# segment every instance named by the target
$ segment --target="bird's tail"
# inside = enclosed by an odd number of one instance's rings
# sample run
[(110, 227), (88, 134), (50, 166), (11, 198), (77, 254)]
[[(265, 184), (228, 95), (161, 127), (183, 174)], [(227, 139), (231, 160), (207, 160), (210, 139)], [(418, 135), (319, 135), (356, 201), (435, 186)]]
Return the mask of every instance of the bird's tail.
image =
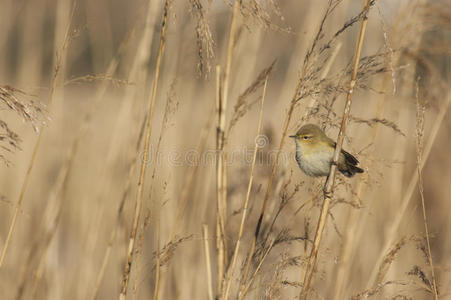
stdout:
[(347, 177), (351, 177), (355, 175), (357, 173), (362, 173), (365, 171), (364, 170), (356, 166), (359, 162), (354, 156), (347, 152), (343, 150), (341, 151), (345, 158), (345, 160), (344, 169), (339, 167), (339, 171)]
[(344, 175), (347, 177), (351, 177), (355, 175), (357, 173), (363, 173), (364, 171), (364, 170), (356, 166), (349, 164), (348, 165), (347, 163), (346, 168), (340, 169), (339, 167), (339, 171)]

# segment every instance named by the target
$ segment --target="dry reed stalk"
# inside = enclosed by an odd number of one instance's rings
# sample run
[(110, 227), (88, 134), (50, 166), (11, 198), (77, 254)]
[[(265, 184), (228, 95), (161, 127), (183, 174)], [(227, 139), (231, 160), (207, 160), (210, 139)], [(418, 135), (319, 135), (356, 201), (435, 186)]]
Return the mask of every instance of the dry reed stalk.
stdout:
[[(305, 217), (304, 228), (305, 235), (304, 250), (304, 261), (307, 261), (307, 250), (309, 235), (308, 237), (309, 231), (310, 219), (311, 213), (313, 206), (313, 196), (305, 202), (310, 204), (308, 208), (308, 211)], [(331, 55), (328, 59), (327, 63), (320, 77), (321, 80), (325, 79), (330, 70), (332, 65), (336, 58), (342, 46), (342, 42), (338, 42)], [(302, 119), (305, 121), (307, 120), (310, 114), (310, 110), (313, 108), (316, 101), (313, 97), (310, 102), (306, 108), (304, 115)], [(305, 274), (301, 274), (301, 278), (304, 278)]]
[[(221, 300), (223, 293), (223, 284), (225, 269), (228, 264), (228, 249), (226, 233), (227, 221), (227, 170), (226, 159), (227, 155), (224, 147), (225, 143), (226, 117), (229, 89), (230, 73), (233, 57), (238, 18), (240, 9), (240, 1), (234, 1), (233, 9), (228, 42), (226, 61), (223, 73), (223, 77), (219, 87), (219, 92), (217, 100), (218, 115), (217, 136), (216, 150), (218, 155), (217, 164), (217, 180), (218, 214), (218, 225), (220, 225), (220, 237), (219, 246), (222, 250), (218, 249), (221, 254), (218, 253), (218, 282), (217, 290), (218, 296)], [(219, 263), (219, 259), (221, 259), (222, 263)]]
[[(177, 239), (177, 231), (183, 218), (182, 217), (186, 207), (194, 179), (199, 166), (199, 164), (196, 164), (190, 168), (188, 174), (184, 177), (184, 181), (183, 188), (181, 194), (180, 199), (177, 206), (177, 212), (176, 217), (172, 226), (169, 243), (175, 243)], [(213, 124), (214, 118), (216, 115), (215, 105), (213, 105), (207, 121), (205, 125), (201, 128), (200, 135), (198, 145), (196, 149), (196, 153), (203, 153), (206, 146), (208, 136), (211, 128)], [(160, 278), (164, 285), (166, 282)], [(163, 277), (164, 273), (159, 277)], [(209, 288), (212, 288), (211, 284)]]
[[(304, 237), (305, 237), (303, 250), (304, 250), (303, 259), (304, 263), (308, 258), (308, 243), (310, 239), (309, 230), (311, 222), (311, 217), (312, 211), (314, 207), (314, 197), (312, 194), (306, 202), (306, 204), (308, 204), (307, 212), (304, 217)], [(304, 277), (306, 273), (303, 274), (301, 269), (301, 281)]]
[[(335, 278), (336, 278), (333, 290), (333, 296), (335, 300), (343, 299), (342, 292), (344, 283), (350, 269), (350, 265), (349, 261), (352, 256), (354, 248), (354, 241), (357, 240), (356, 233), (360, 212), (356, 209), (351, 209), (348, 214), (344, 239), (341, 252), (341, 257), (338, 264)], [(361, 177), (359, 183), (356, 196), (354, 198), (359, 207), (361, 204), (361, 200), (366, 191), (368, 180), (368, 172), (364, 172)], [(376, 108), (375, 119), (380, 119), (383, 117), (384, 107), (390, 94), (385, 94), (381, 101), (379, 100)], [(387, 90), (388, 83), (393, 79), (393, 94), (395, 91), (394, 73), (385, 75), (381, 86), (381, 90)], [(381, 128), (377, 124), (371, 128), (369, 143), (373, 143), (376, 139)], [(373, 161), (369, 160), (366, 165), (366, 169), (371, 170)], [(393, 65), (397, 65), (398, 57), (395, 63), (389, 56), (390, 65), (393, 71)], [(387, 44), (386, 45), (390, 53), (392, 53), (392, 48)], [(384, 28), (384, 37), (388, 39), (386, 35), (386, 31)], [(388, 43), (388, 40), (384, 41)]]
[(417, 107), (416, 137), (416, 150), (418, 181), (418, 187), (420, 195), (424, 227), (425, 231), (427, 250), (426, 254), (431, 271), (432, 287), (434, 298), (434, 300), (438, 300), (438, 293), (435, 274), (431, 251), (430, 240), (430, 236), (428, 228), (427, 218), (425, 205), (423, 181), (422, 172), (420, 166), (422, 159), (422, 154), (424, 142), (424, 116), (425, 110), (424, 106), (420, 103), (419, 94), (419, 86), (417, 81), (416, 97)]
[(157, 206), (158, 204), (157, 213), (158, 216), (156, 232), (157, 238), (156, 236), (157, 241), (156, 246), (157, 244), (157, 250), (155, 262), (156, 265), (155, 270), (155, 276), (154, 291), (153, 300), (157, 300), (158, 299), (159, 291), (160, 271), (160, 220), (160, 204), (158, 200)]
[[(153, 21), (158, 7), (158, 3), (154, 1), (149, 1), (147, 9), (145, 30), (141, 38), (129, 72), (129, 80), (133, 82), (141, 82), (146, 83), (149, 71), (142, 66), (147, 65), (150, 57), (154, 31)], [(137, 157), (135, 154), (139, 152), (140, 142), (142, 140), (143, 130), (145, 126), (146, 119), (144, 116), (142, 127), (137, 139), (137, 148), (132, 156), (130, 164), (129, 173), (124, 188), (124, 192), (121, 199), (117, 213), (115, 231), (117, 231), (121, 226), (120, 221), (122, 217), (123, 207), (130, 191), (131, 177), (133, 175), (136, 164), (136, 160), (142, 157)], [(107, 246), (106, 253), (103, 259), (102, 266), (97, 277), (95, 290), (93, 294), (93, 298), (97, 296), (99, 285), (102, 280), (104, 273), (103, 273), (110, 256), (111, 251), (116, 235), (114, 231)], [(124, 101), (121, 109), (122, 115), (118, 116), (118, 120), (125, 119), (126, 107), (130, 101)], [(105, 165), (110, 165), (109, 162), (113, 161), (113, 151), (114, 147), (110, 147), (107, 156)], [(134, 91), (130, 88), (126, 90), (125, 99), (130, 99)], [(116, 134), (122, 126), (120, 122), (116, 122), (115, 128), (112, 131)], [(113, 135), (114, 139), (111, 143), (112, 145), (117, 144), (117, 135)], [(107, 184), (103, 183), (104, 188), (100, 188), (100, 190), (104, 190)], [(100, 197), (101, 192), (100, 191), (97, 197)]]
[[(87, 238), (87, 250), (88, 256), (92, 256), (94, 252), (96, 243), (98, 239), (100, 226), (102, 209), (102, 198), (109, 190), (109, 184), (114, 184), (109, 182), (108, 178), (111, 173), (109, 169), (118, 160), (115, 156), (117, 149), (116, 145), (120, 145), (124, 144), (120, 135), (121, 129), (125, 126), (130, 126), (130, 122), (127, 119), (127, 114), (131, 113), (132, 104), (131, 98), (136, 97), (142, 97), (136, 95), (138, 90), (136, 87), (127, 87), (124, 98), (128, 100), (122, 102), (117, 119), (112, 129), (109, 130), (112, 132), (112, 138), (109, 143), (110, 145), (104, 159), (105, 163), (102, 164), (99, 178), (106, 178), (105, 180), (101, 180), (96, 189), (94, 198), (95, 200), (97, 217), (95, 217), (97, 224), (92, 227)], [(153, 40), (154, 27), (151, 25), (147, 25), (139, 43), (137, 51), (133, 59), (129, 73), (128, 81), (133, 82), (146, 83), (149, 75), (148, 69), (142, 67), (148, 63), (150, 55), (150, 50)], [(151, 23), (158, 7), (158, 3), (153, 1), (148, 4), (146, 22)], [(88, 276), (84, 276), (79, 280), (84, 280), (87, 284), (94, 280)], [(136, 119), (145, 118), (145, 112), (142, 116), (140, 111), (145, 111), (144, 106), (139, 112), (139, 117)], [(81, 264), (80, 267), (88, 267), (90, 264)], [(135, 152), (130, 155), (136, 155)], [(132, 137), (131, 141), (135, 141)]]
[[(378, 270), (383, 261), (385, 253), (389, 250), (395, 239), (403, 218), (411, 199), (419, 178), (418, 176), (418, 172), (414, 172), (410, 180), (407, 188), (395, 217), (393, 217), (393, 222), (387, 231), (388, 238), (385, 241), (377, 261), (369, 279), (368, 285), (371, 286), (379, 285)], [(446, 115), (449, 106), (451, 102), (451, 93), (448, 92), (446, 99), (442, 104), (431, 129), (428, 140), (423, 152), (422, 159), (419, 166), (420, 170), (422, 170), (430, 154), (439, 130)]]
[[(356, 232), (359, 216), (359, 210), (352, 207), (349, 211), (347, 219), (344, 239), (342, 247), (341, 255), (337, 269), (335, 278), (336, 278), (333, 291), (333, 296), (335, 300), (339, 300), (343, 298), (342, 293), (343, 285), (347, 277), (347, 273), (350, 268), (350, 260), (356, 238)], [(360, 179), (356, 194), (354, 198), (358, 206), (360, 206), (368, 181), (368, 172), (364, 172)], [(377, 104), (376, 118), (380, 118), (383, 112), (383, 108), (388, 96), (384, 96), (382, 101)], [(370, 142), (375, 141), (379, 132), (380, 126), (373, 126), (370, 135)], [(366, 169), (371, 170), (372, 166), (372, 162), (371, 160), (366, 164)], [(383, 87), (385, 87), (390, 75), (388, 75), (384, 80)]]
[[(170, 243), (174, 243), (177, 238), (176, 234), (181, 222), (183, 219), (182, 217), (188, 202), (188, 197), (190, 194), (193, 184), (195, 176), (199, 166), (199, 164), (196, 164), (190, 168), (188, 174), (184, 178), (184, 182), (179, 202), (178, 201), (176, 217), (172, 226), (170, 237)], [(205, 125), (201, 128), (200, 135), (198, 145), (196, 148), (196, 153), (203, 153), (207, 143), (207, 139), (211, 128), (212, 128), (213, 122), (216, 115), (216, 110), (215, 105), (213, 105), (207, 121)]]
[(204, 243), (205, 255), (206, 264), (207, 280), (207, 287), (209, 300), (214, 300), (212, 282), (212, 270), (211, 263), (209, 246), (208, 239), (208, 225), (204, 224), (203, 224), (202, 229)]
[(217, 117), (218, 121), (217, 125), (216, 146), (217, 153), (216, 166), (216, 188), (217, 186), (216, 194), (217, 198), (216, 235), (216, 245), (218, 253), (217, 258), (217, 297), (221, 298), (225, 263), (225, 258), (227, 254), (225, 243), (225, 204), (223, 200), (225, 186), (223, 186), (224, 182), (223, 178), (224, 174), (223, 168), (224, 164), (223, 148), (225, 127), (225, 114), (226, 104), (222, 95), (222, 84), (220, 78), (221, 70), (219, 66), (217, 66), (216, 71), (216, 97)]
[[(156, 148), (155, 156), (157, 160), (160, 155), (160, 149), (162, 140), (165, 132), (168, 126), (171, 115), (175, 113), (179, 104), (175, 98), (174, 90), (175, 88), (175, 82), (174, 80), (170, 87), (167, 98), (159, 136)], [(157, 220), (156, 236), (157, 242), (157, 247), (155, 275), (155, 279), (154, 300), (158, 299), (159, 284), (160, 278), (160, 224), (161, 202), (159, 197), (154, 204), (155, 208), (154, 209)], [(149, 193), (149, 197), (148, 201), (152, 203), (152, 194), (156, 176), (157, 164), (156, 162), (153, 167), (150, 185)], [(141, 235), (145, 234), (141, 231)], [(139, 250), (140, 246), (136, 249)]]
[(22, 299), (25, 292), (26, 292), (26, 288), (29, 277), (28, 275), (33, 272), (31, 270), (31, 265), (36, 254), (37, 253), (38, 243), (34, 243), (32, 247), (31, 248), (26, 260), (24, 260), (26, 268), (22, 274), (20, 281), (20, 283), (17, 289), (16, 295), (14, 299), (18, 300)]
[[(133, 284), (132, 288), (132, 300), (136, 300), (139, 296), (138, 286), (139, 286), (138, 282), (140, 277), (141, 272), (143, 268), (141, 264), (142, 264), (142, 251), (145, 233), (145, 232), (149, 225), (151, 216), (150, 213), (155, 211), (154, 207), (150, 208), (152, 209), (147, 209), (145, 214), (144, 219), (141, 225), (141, 229), (137, 231), (139, 231), (137, 240), (137, 244), (135, 248), (135, 259), (134, 257), (135, 264), (135, 268)], [(158, 253), (158, 251), (155, 252)]]
[(135, 212), (132, 229), (131, 231), (127, 256), (127, 261), (124, 270), (121, 291), (118, 299), (125, 300), (134, 254), (134, 246), (139, 223), (140, 213), (141, 215), (142, 202), (144, 183), (147, 167), (148, 159), (148, 155), (154, 110), (160, 70), (163, 53), (165, 42), (166, 29), (169, 7), (169, 0), (165, 1), (162, 21), (160, 41), (155, 70), (155, 74), (151, 96), (148, 107), (147, 114), (148, 112), (145, 137), (145, 143), (143, 151), (143, 159), (141, 163), (141, 169), (138, 183), (138, 187), (135, 205)]
[(230, 268), (225, 280), (226, 282), (226, 289), (224, 299), (228, 300), (231, 284), (233, 277), (238, 254), (240, 246), (241, 240), (244, 230), (244, 225), (246, 220), (248, 209), (248, 205), (253, 182), (254, 174), (254, 170), (259, 146), (257, 142), (257, 139), (260, 135), (262, 125), (262, 121), (264, 102), (267, 86), (268, 76), (267, 74), (265, 81), (261, 98), (260, 109), (258, 121), (257, 132), (256, 136), (252, 162), (251, 166), (250, 177), (247, 190), (246, 197), (244, 202), (242, 216), (238, 236), (233, 255)]
[[(135, 171), (136, 165), (139, 155), (133, 155), (129, 167), (129, 171), (125, 185), (123, 194), (120, 201), (116, 215), (116, 219), (117, 221), (106, 248), (100, 268), (95, 282), (96, 282), (91, 299), (96, 300), (105, 272), (106, 267), (110, 258), (112, 248), (117, 236), (117, 232), (120, 226), (120, 221), (122, 217), (123, 209), (131, 189), (131, 185), (132, 177)], [(149, 58), (153, 34), (153, 27), (149, 25), (146, 27), (140, 42), (130, 73), (130, 77), (133, 80), (140, 78), (136, 81), (141, 81), (146, 82), (147, 73), (139, 67), (146, 64)], [(156, 9), (156, 2), (148, 1), (150, 2), (148, 6), (146, 20), (146, 24), (150, 24), (153, 17), (153, 14)], [(138, 153), (141, 146), (145, 125), (146, 119), (144, 119), (137, 139), (136, 148), (134, 153)], [(125, 98), (128, 99), (130, 91), (129, 89)], [(133, 28), (130, 34), (134, 32)], [(108, 155), (109, 157), (111, 152), (110, 151)], [(111, 159), (107, 159), (108, 162)]]
[(233, 56), (233, 52), (235, 43), (235, 37), (237, 29), (237, 19), (239, 14), (240, 6), (240, 1), (234, 1), (232, 17), (230, 28), (228, 44), (226, 62), (224, 70), (223, 79), (223, 88), (222, 93), (223, 91), (222, 97), (225, 99), (226, 103), (228, 99), (229, 89), (230, 73)]
[(355, 84), (356, 84), (358, 68), (367, 24), (367, 16), (370, 6), (370, 0), (366, 0), (366, 3), (363, 9), (364, 13), (362, 17), (361, 26), (356, 47), (354, 56), (353, 69), (346, 102), (340, 129), (338, 136), (330, 172), (327, 178), (324, 188), (324, 201), (319, 218), (314, 240), (306, 271), (305, 273), (303, 287), (300, 296), (300, 300), (306, 300), (308, 295), (320, 245), (329, 210), (329, 207), (332, 195), (334, 182), (337, 168), (337, 163), (344, 139), (347, 119), (348, 119), (352, 102), (352, 98)]
[[(96, 278), (94, 290), (91, 299), (93, 300), (97, 299), (100, 288), (105, 272), (111, 253), (113, 246), (117, 236), (118, 226), (114, 226), (114, 228), (110, 236), (105, 253), (103, 257), (102, 263)], [(117, 214), (118, 221), (122, 215), (123, 209), (128, 192), (127, 188), (122, 198), (123, 200), (119, 206)], [(131, 183), (131, 176), (135, 170), (136, 162), (133, 162), (129, 170), (129, 175), (127, 178), (127, 183)]]
[(35, 272), (33, 272), (32, 288), (31, 293), (31, 298), (35, 300), (37, 296), (38, 286), (43, 276), (46, 259), (49, 252), (50, 246), (57, 229), (58, 229), (58, 225), (61, 217), (62, 211), (62, 203), (59, 203), (56, 216), (52, 223), (51, 227), (48, 232), (44, 240), (44, 250), (39, 261), (38, 266)]
[[(17, 220), (22, 204), (25, 192), (27, 188), (35, 161), (40, 144), (43, 133), (45, 129), (44, 125), (41, 126), (38, 137), (34, 146), (32, 154), (25, 176), (15, 210), (2, 251), (0, 258), (0, 269), (2, 268), (11, 238), (14, 231)], [(77, 5), (77, 1), (74, 0), (69, 19), (66, 26), (63, 42), (56, 55), (55, 67), (51, 85), (49, 100), (47, 106), (50, 111), (52, 105), (57, 86), (57, 81), (59, 78), (60, 71), (64, 66), (64, 58), (69, 44), (70, 36), (70, 30), (73, 18)]]
[[(145, 21), (146, 26), (143, 34), (141, 38), (130, 70), (129, 81), (134, 82), (141, 82), (145, 84), (147, 83), (148, 76), (149, 72), (144, 66), (148, 64), (150, 59), (152, 46), (153, 44), (154, 29), (157, 25), (153, 21), (157, 18), (153, 15), (156, 15), (159, 7), (159, 2), (152, 1), (148, 1), (147, 13)], [(131, 91), (129, 89), (125, 97), (126, 99), (130, 98)]]
[[(120, 202), (118, 208), (116, 215), (116, 223), (110, 237), (103, 259), (102, 263), (97, 276), (96, 281), (95, 287), (92, 296), (91, 300), (95, 300), (97, 299), (100, 288), (111, 253), (113, 245), (115, 241), (117, 236), (117, 232), (119, 228), (120, 221), (122, 217), (125, 204), (130, 192), (133, 174), (134, 174), (139, 156), (134, 155), (129, 165), (129, 171), (126, 182), (123, 194)], [(142, 144), (146, 122), (144, 118), (141, 128), (139, 136), (136, 143), (135, 152), (138, 152)]]

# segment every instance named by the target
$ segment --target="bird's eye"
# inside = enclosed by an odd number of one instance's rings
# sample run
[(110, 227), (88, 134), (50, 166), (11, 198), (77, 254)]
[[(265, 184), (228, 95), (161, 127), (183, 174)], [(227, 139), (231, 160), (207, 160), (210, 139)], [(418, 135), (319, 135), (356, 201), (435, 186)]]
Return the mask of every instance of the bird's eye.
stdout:
[(305, 140), (308, 140), (310, 138), (307, 136), (303, 136), (304, 141)]

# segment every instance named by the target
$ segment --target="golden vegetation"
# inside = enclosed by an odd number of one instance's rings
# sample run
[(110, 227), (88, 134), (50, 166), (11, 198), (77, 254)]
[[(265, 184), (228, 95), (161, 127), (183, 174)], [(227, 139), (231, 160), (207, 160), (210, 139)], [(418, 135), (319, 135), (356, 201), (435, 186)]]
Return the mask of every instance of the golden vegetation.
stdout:
[[(190, 0), (186, 1), (35, 0), (25, 2), (6, 0), (0, 13), (2, 25), (0, 36), (0, 174), (1, 178), (0, 279), (1, 299), (296, 299), (366, 299), (446, 299), (451, 297), (449, 195), (446, 182), (451, 182), (451, 164), (449, 130), (451, 22), (451, 6), (446, 1), (330, 0), (311, 2), (263, 0), (227, 1)], [(317, 124), (331, 137), (338, 137), (337, 154), (342, 146), (358, 156), (365, 173), (349, 179), (332, 171), (329, 180), (305, 177), (296, 164), (293, 143), (285, 138), (307, 122)]]

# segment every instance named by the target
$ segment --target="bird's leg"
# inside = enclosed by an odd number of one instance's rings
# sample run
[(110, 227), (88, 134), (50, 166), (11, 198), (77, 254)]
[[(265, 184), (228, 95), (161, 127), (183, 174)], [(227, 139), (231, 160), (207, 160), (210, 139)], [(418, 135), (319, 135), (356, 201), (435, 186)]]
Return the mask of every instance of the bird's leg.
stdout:
[(331, 198), (332, 192), (328, 191), (326, 187), (324, 187), (323, 190), (324, 196), (328, 198)]

